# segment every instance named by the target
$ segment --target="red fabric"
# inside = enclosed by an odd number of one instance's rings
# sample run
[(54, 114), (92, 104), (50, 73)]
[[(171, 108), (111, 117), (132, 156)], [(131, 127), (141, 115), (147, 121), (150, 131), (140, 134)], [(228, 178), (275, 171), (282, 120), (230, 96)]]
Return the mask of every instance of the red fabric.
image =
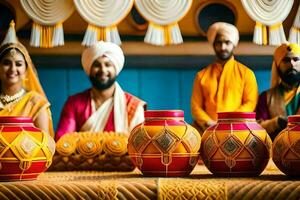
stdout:
[(114, 121), (114, 116), (113, 112), (111, 112), (108, 119), (107, 123), (104, 129), (104, 131), (114, 131), (115, 130)]
[(82, 126), (92, 113), (91, 101), (90, 94), (90, 89), (89, 89), (82, 92), (69, 97), (65, 104), (61, 113), (60, 119), (57, 130), (56, 135), (56, 140), (57, 140), (63, 135), (66, 133), (79, 131)]
[[(89, 89), (82, 92), (69, 97), (65, 104), (61, 113), (60, 120), (57, 129), (56, 135), (55, 137), (56, 141), (62, 136), (67, 133), (80, 131), (80, 129), (89, 117), (91, 116), (92, 112), (90, 92), (90, 89)], [(113, 131), (115, 130), (114, 123), (114, 117), (113, 112), (111, 112), (106, 125), (104, 129), (104, 131)], [(127, 101), (127, 106), (132, 100), (139, 102), (142, 101), (130, 94), (125, 92), (125, 96)]]

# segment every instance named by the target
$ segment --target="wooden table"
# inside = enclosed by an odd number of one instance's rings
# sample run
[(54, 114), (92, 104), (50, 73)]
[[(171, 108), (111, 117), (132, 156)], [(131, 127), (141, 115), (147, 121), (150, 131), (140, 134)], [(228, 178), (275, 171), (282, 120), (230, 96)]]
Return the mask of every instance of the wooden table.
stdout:
[(300, 199), (300, 179), (292, 177), (287, 177), (276, 168), (272, 162), (268, 166), (261, 176), (250, 178), (235, 178), (215, 177), (202, 165), (198, 165), (190, 176), (181, 178), (143, 177), (138, 170), (131, 172), (102, 172), (90, 171), (68, 172), (47, 172), (40, 175), (36, 181), (11, 182), (0, 182), (0, 199), (69, 199), (136, 199), (140, 200), (147, 199), (234, 199), (247, 199), (251, 200), (256, 199)]

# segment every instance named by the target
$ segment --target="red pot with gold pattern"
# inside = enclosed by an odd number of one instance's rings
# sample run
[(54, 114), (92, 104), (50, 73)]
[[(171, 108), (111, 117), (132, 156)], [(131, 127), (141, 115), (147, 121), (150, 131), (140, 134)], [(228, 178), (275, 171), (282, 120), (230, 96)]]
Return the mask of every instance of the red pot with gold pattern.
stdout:
[(201, 148), (201, 155), (205, 165), (214, 175), (229, 176), (252, 176), (259, 175), (265, 168), (270, 158), (271, 140), (267, 133), (256, 121), (254, 112), (225, 112), (221, 113), (218, 113), (218, 119), (217, 124), (210, 127), (205, 131), (202, 137)]
[(201, 137), (198, 131), (184, 121), (184, 112), (180, 110), (150, 110), (145, 112), (145, 122), (139, 125), (132, 130), (129, 138), (128, 149), (129, 154), (133, 162), (141, 171), (146, 176), (184, 176), (189, 175), (197, 163), (199, 154), (198, 152), (200, 147)]
[(288, 117), (288, 124), (287, 128), (281, 131), (276, 137), (273, 143), (273, 160), (276, 165), (281, 171), (287, 175), (294, 175), (299, 176), (300, 174), (300, 115), (293, 115)]
[(50, 166), (55, 150), (55, 143), (52, 137), (48, 134), (42, 131), (34, 126), (31, 118), (27, 117), (0, 117), (0, 177), (0, 181), (32, 180), (36, 179), (38, 175), (46, 170)]

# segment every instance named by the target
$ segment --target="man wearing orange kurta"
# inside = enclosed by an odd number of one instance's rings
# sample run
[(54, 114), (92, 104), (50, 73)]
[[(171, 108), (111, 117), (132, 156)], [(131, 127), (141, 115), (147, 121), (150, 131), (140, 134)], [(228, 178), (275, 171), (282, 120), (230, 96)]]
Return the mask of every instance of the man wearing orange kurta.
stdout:
[(222, 22), (217, 22), (210, 26), (207, 33), (208, 42), (212, 44), (216, 55), (216, 61), (203, 69), (197, 73), (194, 82), (191, 100), (191, 111), (195, 126), (202, 134), (207, 127), (216, 123), (218, 112), (229, 112), (234, 111), (247, 112), (254, 111), (257, 102), (258, 94), (258, 88), (255, 76), (252, 70), (234, 59), (233, 52), (238, 43), (239, 35), (237, 28), (230, 24)]

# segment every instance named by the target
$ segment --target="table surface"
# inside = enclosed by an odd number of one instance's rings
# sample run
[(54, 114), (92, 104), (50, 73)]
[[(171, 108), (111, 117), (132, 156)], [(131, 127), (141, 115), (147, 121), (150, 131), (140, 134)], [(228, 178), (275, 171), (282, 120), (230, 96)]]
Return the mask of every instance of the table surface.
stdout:
[(211, 174), (204, 165), (197, 165), (191, 175), (183, 178), (147, 177), (143, 177), (137, 169), (132, 172), (99, 172), (95, 171), (51, 172), (46, 172), (40, 175), (37, 180), (33, 181), (7, 182), (0, 182), (0, 199), (83, 199), (183, 199), (247, 199), (251, 200), (256, 199), (300, 199), (300, 178), (286, 176), (275, 167), (274, 163), (270, 162), (265, 170), (260, 176), (256, 177), (235, 178), (217, 177)]

